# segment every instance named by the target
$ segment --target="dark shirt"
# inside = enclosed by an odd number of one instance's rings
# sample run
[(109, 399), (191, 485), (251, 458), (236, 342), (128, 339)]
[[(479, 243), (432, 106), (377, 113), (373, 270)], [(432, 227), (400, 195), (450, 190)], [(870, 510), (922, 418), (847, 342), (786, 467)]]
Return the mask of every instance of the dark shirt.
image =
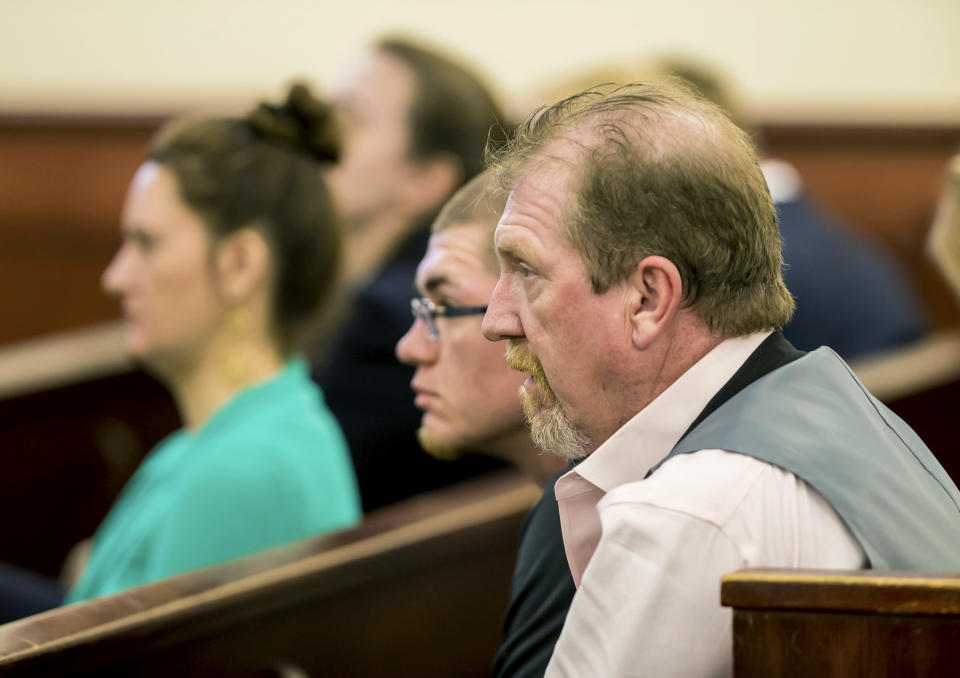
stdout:
[(808, 199), (801, 198), (776, 204), (783, 247), (785, 284), (796, 299), (796, 313), (783, 330), (784, 335), (796, 348), (807, 351), (826, 345), (833, 349), (846, 361), (914, 341), (924, 333), (926, 323), (921, 307), (902, 272), (886, 253), (845, 226), (836, 223)]
[(564, 471), (549, 481), (541, 498), (528, 515), (523, 526), (508, 607), (504, 622), (504, 640), (495, 658), (494, 675), (499, 678), (543, 677), (576, 589), (569, 570), (563, 544), (558, 508), (554, 493), (555, 481)]
[(414, 406), (410, 385), (415, 369), (397, 362), (394, 351), (397, 342), (411, 326), (410, 298), (414, 295), (415, 270), (425, 252), (430, 229), (425, 227), (414, 232), (373, 278), (354, 295), (346, 321), (333, 345), (332, 353), (313, 373), (313, 379), (322, 389), (326, 402), (343, 429), (355, 466), (364, 512), (504, 467), (499, 459), (471, 454), (452, 462), (438, 461), (421, 449), (415, 434), (420, 424), (421, 414)]

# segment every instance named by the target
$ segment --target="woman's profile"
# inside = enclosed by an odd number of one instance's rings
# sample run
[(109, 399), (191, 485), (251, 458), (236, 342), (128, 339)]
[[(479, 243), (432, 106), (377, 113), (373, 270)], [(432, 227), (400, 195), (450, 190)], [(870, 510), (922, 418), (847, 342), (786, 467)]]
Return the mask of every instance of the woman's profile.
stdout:
[(126, 349), (171, 390), (184, 425), (151, 451), (97, 531), (89, 561), (67, 600), (72, 602), (106, 594), (352, 524), (361, 517), (356, 482), (342, 434), (297, 354), (299, 331), (314, 314), (334, 285), (341, 238), (332, 202), (321, 176), (322, 163), (336, 161), (338, 145), (329, 110), (302, 86), (294, 86), (282, 106), (261, 105), (246, 117), (175, 122), (159, 133), (130, 185), (122, 215), (122, 245), (102, 277), (104, 289), (119, 299), (124, 314)]

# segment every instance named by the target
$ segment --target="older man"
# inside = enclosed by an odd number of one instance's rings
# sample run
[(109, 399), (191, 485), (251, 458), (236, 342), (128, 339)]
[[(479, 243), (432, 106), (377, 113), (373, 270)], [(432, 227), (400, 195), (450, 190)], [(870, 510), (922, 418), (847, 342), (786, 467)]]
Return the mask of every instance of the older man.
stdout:
[(567, 463), (558, 457), (541, 454), (530, 438), (516, 394), (524, 378), (505, 364), (503, 347), (485, 340), (480, 331), (480, 320), (499, 276), (492, 235), (504, 208), (506, 193), (496, 188), (488, 172), (472, 180), (447, 203), (434, 223), (427, 251), (417, 270), (416, 285), (421, 296), (412, 300), (414, 323), (396, 346), (397, 358), (416, 369), (411, 385), (423, 415), (418, 437), (424, 450), (442, 459), (456, 458), (466, 452), (484, 453), (507, 460), (540, 485), (547, 485), (543, 496), (525, 521), (504, 628), (504, 641), (495, 661), (495, 675), (516, 678), (542, 676), (562, 627), (575, 588), (564, 559), (559, 518), (551, 480)]
[(568, 459), (586, 458), (555, 484), (567, 560), (578, 589), (546, 675), (556, 676), (667, 675), (723, 675), (731, 669), (730, 615), (718, 603), (718, 580), (723, 573), (746, 566), (837, 568), (960, 569), (960, 493), (926, 447), (904, 423), (865, 392), (844, 363), (829, 348), (802, 355), (777, 331), (789, 318), (794, 304), (780, 277), (781, 255), (774, 208), (750, 141), (718, 108), (677, 85), (633, 85), (604, 94), (586, 94), (554, 105), (525, 123), (494, 165), (510, 196), (495, 238), (501, 272), (482, 327), (488, 339), (509, 339), (508, 362), (529, 375), (520, 394), (537, 444)]

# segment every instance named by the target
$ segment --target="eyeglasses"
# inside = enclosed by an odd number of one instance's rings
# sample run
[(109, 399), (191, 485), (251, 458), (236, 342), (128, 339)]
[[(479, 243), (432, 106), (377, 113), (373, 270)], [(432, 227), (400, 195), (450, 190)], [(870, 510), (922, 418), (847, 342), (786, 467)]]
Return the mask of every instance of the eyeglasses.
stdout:
[(416, 297), (411, 299), (411, 311), (414, 318), (422, 320), (428, 329), (428, 336), (433, 340), (437, 339), (438, 333), (435, 321), (436, 317), (458, 317), (485, 314), (488, 306), (443, 306), (434, 304), (431, 300), (423, 297)]

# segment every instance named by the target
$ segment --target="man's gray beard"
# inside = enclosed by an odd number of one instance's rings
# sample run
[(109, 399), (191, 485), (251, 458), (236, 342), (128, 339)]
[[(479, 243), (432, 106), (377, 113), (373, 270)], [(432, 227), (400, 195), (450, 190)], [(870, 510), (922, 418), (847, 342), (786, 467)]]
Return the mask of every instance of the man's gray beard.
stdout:
[(534, 396), (521, 386), (519, 393), (526, 419), (530, 427), (532, 440), (543, 451), (571, 461), (586, 457), (591, 445), (587, 435), (573, 424), (569, 419), (560, 404), (554, 400), (548, 405), (544, 404), (541, 399)]

